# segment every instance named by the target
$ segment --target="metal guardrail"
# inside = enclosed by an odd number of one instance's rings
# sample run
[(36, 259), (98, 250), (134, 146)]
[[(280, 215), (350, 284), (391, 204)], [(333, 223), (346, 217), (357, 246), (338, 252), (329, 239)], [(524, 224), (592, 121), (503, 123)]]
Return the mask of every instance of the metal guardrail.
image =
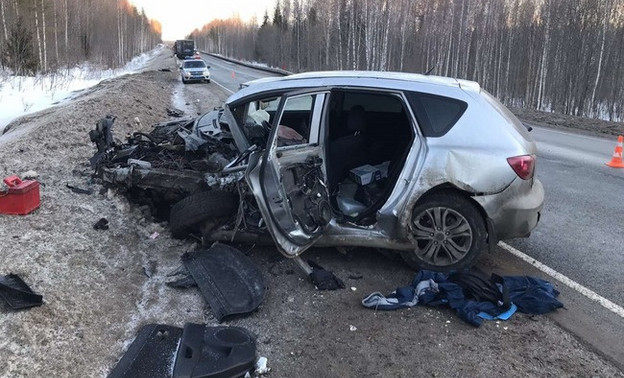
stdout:
[(293, 72), (288, 71), (277, 68), (259, 66), (244, 62), (231, 58), (225, 57), (221, 55), (207, 52), (205, 51), (200, 51), (201, 53), (223, 60), (251, 68), (267, 72), (274, 73), (286, 76), (293, 74)]

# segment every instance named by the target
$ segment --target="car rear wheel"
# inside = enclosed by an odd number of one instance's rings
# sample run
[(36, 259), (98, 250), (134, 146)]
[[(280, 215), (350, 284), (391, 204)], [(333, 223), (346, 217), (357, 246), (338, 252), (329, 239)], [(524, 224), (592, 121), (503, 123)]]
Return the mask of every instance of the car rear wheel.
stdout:
[(170, 226), (173, 236), (177, 238), (184, 238), (197, 226), (202, 222), (212, 218), (219, 218), (235, 214), (238, 207), (237, 197), (232, 193), (221, 191), (207, 191), (193, 194), (176, 203), (172, 208), (170, 214)]
[(486, 246), (487, 233), (484, 219), (475, 205), (459, 193), (443, 192), (428, 196), (414, 207), (409, 228), (410, 236), (415, 246), (414, 251), (403, 251), (401, 254), (406, 263), (415, 269), (425, 269), (439, 271), (449, 271), (462, 269), (468, 267)]

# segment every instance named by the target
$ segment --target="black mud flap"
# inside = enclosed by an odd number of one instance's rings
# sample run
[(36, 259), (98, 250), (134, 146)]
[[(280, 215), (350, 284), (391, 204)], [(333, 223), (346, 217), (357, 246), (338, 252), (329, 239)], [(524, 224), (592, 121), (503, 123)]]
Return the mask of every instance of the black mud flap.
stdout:
[(222, 244), (216, 244), (208, 249), (184, 254), (181, 259), (197, 284), (202, 294), (208, 303), (218, 321), (222, 321), (225, 316), (248, 313), (256, 309), (264, 298), (266, 289), (263, 277), (260, 271), (247, 256), (235, 248)]
[(181, 328), (166, 325), (150, 324), (141, 328), (136, 338), (130, 346), (128, 350), (108, 376), (110, 378), (147, 378), (170, 377), (173, 370), (174, 359), (178, 345), (183, 332)]
[(179, 346), (173, 374), (174, 378), (209, 377), (221, 378), (242, 376), (254, 367), (256, 354), (255, 336), (245, 329), (238, 327), (207, 327), (203, 325), (190, 323), (185, 325), (183, 336)]
[(0, 297), (2, 297), (12, 309), (23, 309), (42, 305), (42, 296), (34, 293), (28, 285), (17, 275), (13, 274), (11, 274), (4, 276), (0, 276)]
[(143, 327), (126, 353), (107, 377), (112, 378), (225, 378), (242, 376), (254, 367), (256, 353), (255, 336), (245, 329), (238, 327), (207, 327), (203, 325), (187, 323), (183, 329), (166, 325), (150, 324)]

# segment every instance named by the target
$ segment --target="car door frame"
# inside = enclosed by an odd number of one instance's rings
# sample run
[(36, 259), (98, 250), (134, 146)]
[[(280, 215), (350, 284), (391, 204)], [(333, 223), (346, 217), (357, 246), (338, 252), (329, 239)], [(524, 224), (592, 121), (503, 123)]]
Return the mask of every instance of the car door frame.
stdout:
[[(325, 133), (327, 101), (331, 90), (327, 88), (316, 88), (300, 90), (283, 94), (265, 149), (255, 153), (250, 158), (250, 162), (254, 161), (246, 172), (246, 179), (255, 197), (264, 220), (269, 231), (281, 252), (288, 257), (295, 257), (314, 244), (323, 233), (324, 228), (331, 219), (331, 211), (326, 183), (325, 150), (323, 143)], [(320, 201), (318, 206), (325, 206), (321, 201), (325, 201), (326, 208), (320, 211), (323, 213), (322, 221), (315, 230), (306, 229), (295, 217), (292, 202), (288, 192), (284, 186), (284, 170), (310, 163), (310, 169), (317, 170), (319, 187), (315, 196), (320, 196), (315, 200)], [(278, 136), (279, 124), (284, 114), (285, 107), (289, 100), (309, 95), (315, 95), (310, 124), (309, 142), (290, 146), (278, 146)]]

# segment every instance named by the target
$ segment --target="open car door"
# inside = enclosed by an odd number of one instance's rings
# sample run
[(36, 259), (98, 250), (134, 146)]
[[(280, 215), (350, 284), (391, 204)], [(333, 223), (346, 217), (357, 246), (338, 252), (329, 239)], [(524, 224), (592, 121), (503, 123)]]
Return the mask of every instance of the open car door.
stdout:
[[(261, 156), (250, 157), (250, 170), (246, 174), (247, 181), (252, 189), (268, 229), (281, 252), (288, 257), (295, 257), (312, 245), (322, 233), (324, 228), (331, 219), (331, 210), (326, 182), (325, 160), (321, 140), (325, 101), (330, 92), (308, 92), (290, 93), (283, 96), (272, 123), (266, 149)], [(259, 159), (258, 164), (251, 164), (254, 158)]]

